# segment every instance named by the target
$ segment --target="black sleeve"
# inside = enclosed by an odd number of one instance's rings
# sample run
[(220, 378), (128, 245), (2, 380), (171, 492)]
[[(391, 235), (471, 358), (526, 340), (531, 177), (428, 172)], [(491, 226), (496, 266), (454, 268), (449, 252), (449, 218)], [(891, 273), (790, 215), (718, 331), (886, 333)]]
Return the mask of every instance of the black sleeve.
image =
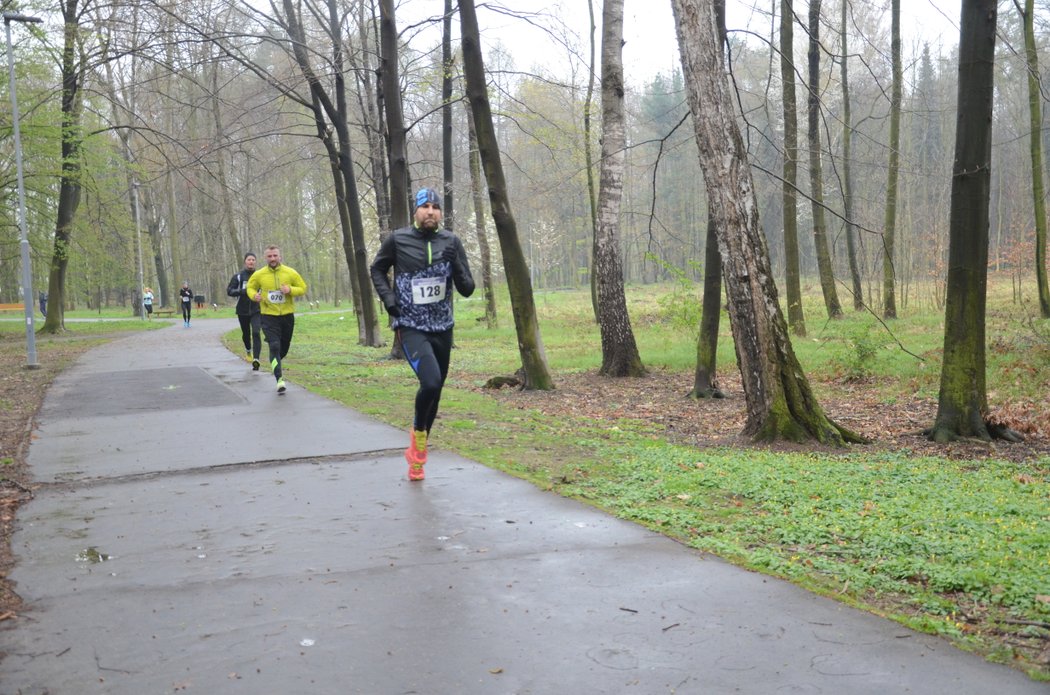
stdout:
[(389, 283), (387, 273), (396, 262), (396, 245), (393, 232), (382, 243), (376, 256), (370, 267), (370, 273), (373, 285), (382, 304), (386, 307), (397, 305), (396, 295)]
[(470, 297), (473, 293), (475, 289), (475, 282), (470, 271), (469, 264), (463, 245), (458, 237), (454, 237), (454, 242), (456, 250), (456, 258), (452, 265), (453, 279), (457, 291), (464, 297)]
[(226, 290), (228, 296), (233, 297), (240, 297), (243, 293), (241, 289), (240, 273), (236, 273), (231, 279)]

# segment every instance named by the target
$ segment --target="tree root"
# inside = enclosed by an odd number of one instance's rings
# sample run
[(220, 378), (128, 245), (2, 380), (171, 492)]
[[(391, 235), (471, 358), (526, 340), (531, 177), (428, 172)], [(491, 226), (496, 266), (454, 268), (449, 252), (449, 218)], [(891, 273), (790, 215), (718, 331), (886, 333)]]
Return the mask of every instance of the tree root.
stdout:
[(990, 422), (986, 420), (983, 425), (987, 436), (976, 436), (964, 435), (957, 431), (946, 426), (934, 426), (922, 431), (923, 436), (937, 443), (944, 444), (962, 440), (970, 440), (986, 444), (996, 440), (1001, 440), (1013, 443), (1021, 443), (1026, 440), (1022, 434), (1002, 424)]
[(726, 398), (725, 393), (715, 386), (711, 386), (700, 391), (695, 389), (689, 392), (686, 397), (694, 400), (715, 399), (722, 399)]

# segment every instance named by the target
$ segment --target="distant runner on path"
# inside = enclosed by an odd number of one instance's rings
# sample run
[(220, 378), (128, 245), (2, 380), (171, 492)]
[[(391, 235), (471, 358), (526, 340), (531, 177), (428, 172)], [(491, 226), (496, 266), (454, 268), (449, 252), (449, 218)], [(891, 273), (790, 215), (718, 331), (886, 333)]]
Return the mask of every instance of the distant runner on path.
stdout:
[[(395, 231), (384, 240), (370, 268), (373, 283), (381, 301), (393, 320), (392, 325), (399, 335), (403, 351), (420, 384), (415, 399), (414, 421), (409, 434), (409, 446), (405, 451), (409, 480), (423, 480), (427, 455), (427, 440), (437, 414), (442, 388), (448, 373), (453, 337), (453, 310), (450, 291), (453, 283), (460, 294), (469, 298), (475, 287), (464, 248), (458, 237), (442, 226), (442, 203), (440, 195), (433, 188), (421, 188), (413, 199), (413, 224)], [(388, 281), (387, 273), (393, 265), (395, 271), (393, 289)]]
[(184, 327), (190, 327), (192, 308), (193, 291), (189, 287), (188, 282), (184, 281), (179, 292), (181, 310), (184, 323)]
[(247, 290), (249, 298), (260, 304), (262, 329), (265, 335), (269, 350), (270, 364), (277, 383), (277, 394), (284, 394), (286, 390), (282, 369), (282, 360), (288, 354), (294, 331), (294, 298), (306, 294), (307, 285), (297, 271), (283, 264), (279, 247), (272, 245), (266, 248), (264, 255), (267, 266), (253, 273), (248, 282)]

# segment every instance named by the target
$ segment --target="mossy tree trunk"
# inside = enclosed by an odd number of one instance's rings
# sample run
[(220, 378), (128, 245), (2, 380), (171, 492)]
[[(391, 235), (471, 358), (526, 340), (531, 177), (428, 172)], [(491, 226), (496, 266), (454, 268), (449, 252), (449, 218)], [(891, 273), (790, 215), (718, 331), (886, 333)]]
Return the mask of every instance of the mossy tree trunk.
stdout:
[(884, 215), (883, 240), (883, 317), (889, 319), (897, 318), (895, 285), (896, 239), (896, 229), (899, 169), (900, 125), (902, 93), (902, 70), (900, 28), (900, 0), (891, 0), (891, 46), (893, 75), (891, 89), (889, 159), (887, 169), (887, 184)]
[(842, 0), (840, 22), (841, 55), (840, 60), (840, 78), (842, 89), (842, 110), (843, 132), (842, 137), (843, 203), (846, 222), (846, 237), (848, 261), (852, 283), (853, 305), (856, 312), (864, 309), (863, 291), (857, 257), (856, 244), (857, 230), (854, 221), (854, 199), (852, 187), (852, 123), (848, 63), (849, 62), (847, 20), (851, 0)]
[(474, 0), (460, 0), (462, 50), (467, 97), (473, 114), (480, 156), (487, 183), (492, 214), (500, 244), (508, 286), (524, 376), (524, 388), (530, 390), (549, 390), (554, 388), (539, 328), (531, 281), (511, 207), (490, 105)]
[(828, 317), (834, 319), (843, 317), (837, 293), (826, 224), (825, 212), (820, 129), (820, 41), (819, 37), (821, 0), (810, 0), (809, 13), (808, 90), (807, 100), (808, 140), (811, 190), (810, 194), (815, 250), (821, 287)]
[(991, 167), (992, 122), (997, 5), (996, 0), (963, 0), (960, 31), (957, 128), (951, 193), (949, 258), (942, 371), (937, 416), (928, 436), (935, 441), (945, 443), (960, 437), (973, 437), (989, 441), (994, 435), (1016, 440), (1016, 433), (987, 422), (986, 359), (986, 337), (985, 332)]
[(838, 445), (862, 439), (829, 419), (815, 398), (791, 345), (772, 274), (765, 239), (759, 225), (758, 202), (719, 46), (713, 5), (705, 0), (672, 0), (688, 98), (709, 199), (717, 224), (718, 239), (729, 300), (729, 314), (745, 393), (747, 417), (744, 433), (758, 440), (786, 439), (796, 441), (814, 440)]
[(793, 335), (805, 337), (806, 329), (801, 294), (797, 215), (798, 117), (796, 97), (795, 68), (793, 60), (793, 28), (794, 18), (792, 0), (781, 0), (780, 49), (780, 71), (781, 75), (784, 125), (784, 146), (782, 200), (785, 260), (786, 292), (789, 325)]
[(709, 205), (704, 270), (704, 289), (700, 327), (697, 343), (697, 359), (694, 376), (694, 386), (688, 397), (697, 399), (710, 398), (724, 398), (725, 395), (718, 386), (716, 377), (718, 332), (720, 321), (723, 267), (717, 239), (716, 221)]
[(486, 324), (489, 329), (498, 327), (498, 317), (493, 285), (491, 255), (485, 220), (484, 194), (481, 167), (476, 134), (469, 104), (465, 103), (468, 128), (468, 156), (472, 198), (473, 202), (476, 233), (481, 261), (481, 274), (483, 291), (485, 302), (485, 316)]
[(1050, 318), (1050, 287), (1047, 275), (1047, 223), (1043, 172), (1042, 125), (1040, 77), (1037, 46), (1034, 31), (1034, 0), (1025, 0), (1023, 20), (1028, 72), (1029, 107), (1030, 125), (1030, 154), (1032, 174), (1032, 190), (1036, 236), (1035, 262), (1040, 312), (1042, 319)]
[[(64, 20), (64, 39), (61, 67), (62, 88), (61, 107), (61, 144), (62, 162), (59, 183), (59, 196), (52, 256), (48, 283), (49, 309), (41, 333), (58, 333), (64, 331), (64, 311), (67, 299), (65, 291), (67, 266), (73, 225), (81, 194), (82, 112), (83, 103), (82, 92), (86, 71), (79, 23), (82, 11), (78, 0), (66, 0), (60, 4)], [(33, 302), (33, 288), (25, 288), (25, 302)]]

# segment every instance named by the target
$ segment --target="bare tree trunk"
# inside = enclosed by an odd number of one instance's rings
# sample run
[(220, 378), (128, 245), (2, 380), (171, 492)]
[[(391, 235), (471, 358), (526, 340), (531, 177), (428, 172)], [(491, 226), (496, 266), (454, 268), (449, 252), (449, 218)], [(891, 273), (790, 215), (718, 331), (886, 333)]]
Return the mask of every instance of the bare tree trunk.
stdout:
[(593, 137), (592, 128), (593, 97), (595, 77), (595, 35), (594, 0), (588, 0), (589, 22), (589, 43), (588, 84), (584, 106), (584, 147), (588, 200), (590, 215), (592, 239), (588, 277), (593, 315), (597, 323), (599, 315), (597, 285), (594, 263), (598, 225), (597, 194), (594, 176), (594, 166), (592, 148)]
[(406, 142), (399, 78), (396, 25), (393, 0), (380, 0), (380, 34), (381, 38), (380, 79), (382, 85), (389, 144), (389, 165), (392, 227), (396, 229), (408, 225), (410, 221)]
[(445, 0), (442, 41), (442, 63), (443, 67), (442, 86), (442, 136), (444, 201), (443, 218), (445, 227), (453, 231), (456, 223), (454, 209), (453, 127), (452, 118), (452, 72), (455, 65), (451, 48), (451, 33), (453, 9), (451, 0)]
[(163, 241), (161, 229), (161, 223), (154, 194), (151, 187), (145, 187), (140, 190), (140, 215), (144, 210), (148, 233), (151, 240), (153, 255), (153, 261), (157, 279), (156, 286), (160, 294), (157, 299), (163, 304), (163, 299), (169, 290), (169, 280), (162, 253)]
[(687, 94), (694, 125), (704, 177), (717, 226), (719, 247), (725, 268), (724, 276), (729, 296), (729, 312), (747, 405), (746, 435), (766, 440), (783, 438), (798, 441), (814, 439), (834, 445), (861, 439), (828, 419), (813, 394), (791, 346), (772, 275), (764, 236), (759, 226), (757, 198), (718, 44), (714, 8), (708, 0), (672, 0)]
[(220, 107), (218, 76), (220, 65), (220, 61), (214, 60), (212, 66), (212, 79), (210, 101), (215, 130), (213, 149), (216, 159), (216, 165), (222, 214), (219, 223), (230, 242), (230, 250), (233, 256), (232, 263), (234, 267), (239, 263), (244, 252), (243, 244), (237, 232), (230, 190), (227, 182), (225, 144), (226, 140)]
[(1036, 238), (1035, 259), (1036, 267), (1037, 289), (1041, 317), (1045, 319), (1050, 318), (1050, 287), (1047, 275), (1047, 228), (1046, 205), (1044, 195), (1041, 98), (1040, 79), (1037, 46), (1034, 31), (1034, 0), (1026, 0), (1023, 11), (1018, 8), (1022, 15), (1025, 40), (1028, 74), (1030, 130), (1030, 152), (1032, 175), (1032, 189)]
[(820, 114), (820, 47), (819, 36), (821, 0), (811, 0), (809, 8), (808, 99), (808, 137), (814, 242), (821, 287), (828, 317), (834, 319), (843, 316), (837, 294), (825, 219), (821, 143), (819, 126)]
[[(334, 168), (340, 175), (333, 178), (341, 179), (342, 204), (346, 206), (349, 228), (343, 227), (344, 250), (353, 256), (346, 261), (354, 281), (355, 308), (359, 308), (358, 316), (359, 340), (363, 345), (378, 346), (382, 344), (376, 320), (375, 303), (365, 298), (364, 292), (370, 285), (364, 229), (353, 161), (343, 70), (344, 64), (341, 36), (340, 12), (334, 0), (326, 1), (329, 13), (327, 31), (332, 41), (334, 83), (331, 96), (326, 92), (312, 66), (307, 52), (305, 34), (293, 0), (283, 0), (286, 26), (295, 60), (310, 87), (311, 103), (307, 104), (313, 111), (317, 135), (325, 144)], [(326, 116), (336, 137), (334, 143), (337, 152), (333, 155), (333, 145), (325, 120)], [(337, 183), (337, 195), (341, 186)]]
[[(381, 237), (393, 229), (391, 219), (391, 207), (388, 183), (386, 141), (383, 117), (382, 89), (378, 82), (373, 85), (372, 76), (375, 68), (371, 57), (379, 54), (377, 39), (377, 50), (373, 51), (366, 49), (362, 50), (363, 64), (355, 73), (359, 81), (358, 97), (365, 123), (365, 130), (369, 145), (369, 158), (378, 225)], [(367, 47), (374, 36), (368, 30), (370, 23), (365, 14), (365, 3), (361, 3), (359, 10), (359, 34), (362, 47)]]
[(948, 285), (945, 313), (945, 332), (938, 412), (929, 437), (944, 444), (959, 437), (975, 437), (989, 441), (994, 436), (1017, 439), (1016, 433), (987, 422), (986, 359), (986, 339), (985, 330), (990, 197), (992, 122), (994, 94), (994, 70), (997, 12), (997, 0), (962, 0), (959, 52), (958, 108), (951, 198)]
[(623, 33), (623, 0), (604, 0), (602, 43), (602, 150), (598, 207), (598, 224), (595, 242), (594, 270), (597, 278), (598, 318), (602, 348), (602, 364), (598, 374), (615, 377), (644, 375), (645, 371), (639, 355), (626, 304), (619, 238), (620, 210), (623, 191), (623, 175), (626, 157), (626, 146), (622, 57)]
[(188, 280), (183, 273), (181, 263), (180, 245), (181, 233), (177, 212), (176, 197), (173, 173), (170, 167), (166, 173), (166, 188), (170, 251), (172, 260), (172, 268), (173, 282), (171, 291), (166, 297), (162, 297), (162, 306), (170, 306), (176, 309), (174, 287), (179, 286), (181, 282)]
[(855, 311), (861, 311), (864, 307), (862, 284), (857, 260), (856, 243), (856, 225), (854, 221), (854, 204), (852, 182), (852, 160), (851, 156), (852, 134), (851, 105), (848, 72), (848, 55), (847, 13), (851, 0), (842, 0), (840, 32), (841, 44), (841, 54), (840, 73), (842, 88), (843, 152), (843, 179), (844, 189), (843, 193), (848, 261), (852, 283), (853, 304)]
[(890, 130), (889, 156), (883, 238), (883, 316), (888, 319), (897, 318), (895, 285), (896, 239), (896, 221), (898, 190), (900, 131), (900, 118), (902, 94), (902, 74), (900, 28), (900, 0), (891, 0), (891, 45), (893, 78), (891, 89)]
[(491, 113), (474, 0), (460, 0), (462, 46), (467, 95), (473, 114), (478, 137), (479, 151), (488, 186), (491, 209), (501, 247), (524, 374), (524, 389), (549, 390), (555, 388), (550, 374), (539, 328), (529, 271), (520, 243), (515, 220), (510, 206), (506, 182)]
[(798, 165), (797, 112), (795, 77), (795, 69), (793, 59), (793, 28), (794, 18), (792, 0), (781, 0), (780, 49), (780, 70), (781, 74), (784, 123), (783, 193), (782, 197), (786, 283), (786, 293), (789, 325), (792, 333), (801, 337), (807, 335), (801, 294), (797, 212), (797, 169)]
[(485, 208), (481, 167), (475, 128), (469, 102), (465, 106), (468, 125), (469, 153), (468, 152), (476, 231), (481, 259), (481, 272), (483, 292), (485, 300), (485, 318), (487, 327), (491, 329), (498, 326), (497, 310), (493, 285), (491, 253), (485, 223)]

